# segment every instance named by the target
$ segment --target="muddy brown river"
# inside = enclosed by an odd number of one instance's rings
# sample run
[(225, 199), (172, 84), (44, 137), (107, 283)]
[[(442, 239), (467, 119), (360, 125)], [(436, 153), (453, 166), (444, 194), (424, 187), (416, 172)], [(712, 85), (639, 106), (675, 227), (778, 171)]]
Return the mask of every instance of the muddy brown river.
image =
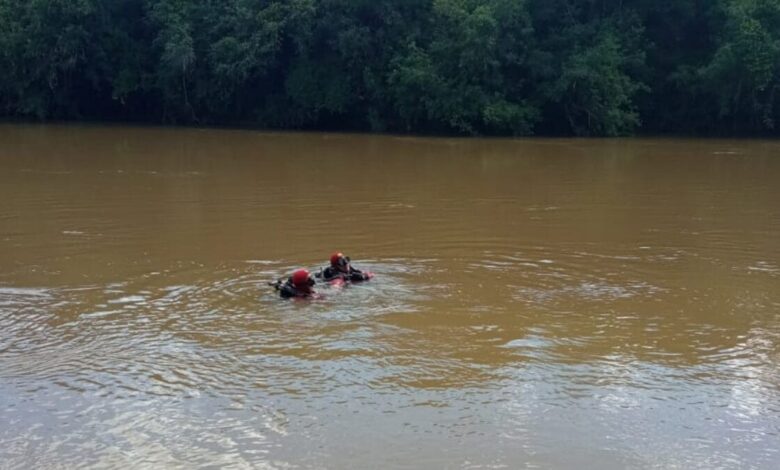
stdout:
[[(29, 126), (0, 124), (0, 469), (106, 468), (363, 469), (373, 468), (712, 469), (776, 469), (780, 460), (780, 141), (631, 139), (622, 140), (462, 139), (101, 126)], [(351, 256), (355, 266), (375, 272), (373, 281), (340, 289), (319, 284), (319, 301), (284, 301), (266, 284), (302, 266), (317, 271), (337, 249)]]

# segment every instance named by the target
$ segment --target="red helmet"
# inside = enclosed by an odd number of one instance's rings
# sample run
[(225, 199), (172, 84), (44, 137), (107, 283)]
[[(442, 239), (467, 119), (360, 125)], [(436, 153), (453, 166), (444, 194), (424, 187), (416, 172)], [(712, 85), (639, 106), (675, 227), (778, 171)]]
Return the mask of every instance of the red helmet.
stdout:
[(293, 285), (297, 288), (306, 288), (314, 285), (314, 282), (310, 275), (309, 271), (305, 269), (299, 269), (294, 272), (291, 277)]
[(331, 266), (337, 267), (340, 263), (344, 263), (341, 260), (345, 258), (343, 254), (344, 253), (338, 252), (331, 254), (330, 260)]

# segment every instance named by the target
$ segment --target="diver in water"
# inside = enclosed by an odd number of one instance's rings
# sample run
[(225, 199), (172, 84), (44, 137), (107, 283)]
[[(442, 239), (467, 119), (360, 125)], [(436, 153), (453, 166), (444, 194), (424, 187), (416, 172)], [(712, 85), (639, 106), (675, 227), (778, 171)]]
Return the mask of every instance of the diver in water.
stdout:
[(327, 282), (339, 279), (345, 281), (357, 282), (370, 280), (372, 276), (371, 274), (352, 267), (350, 258), (345, 256), (340, 251), (330, 256), (330, 265), (316, 274), (318, 277)]
[(314, 279), (306, 269), (299, 269), (294, 272), (291, 277), (284, 282), (281, 280), (271, 284), (279, 291), (280, 296), (283, 298), (301, 298), (314, 297), (316, 293), (313, 287), (316, 284)]

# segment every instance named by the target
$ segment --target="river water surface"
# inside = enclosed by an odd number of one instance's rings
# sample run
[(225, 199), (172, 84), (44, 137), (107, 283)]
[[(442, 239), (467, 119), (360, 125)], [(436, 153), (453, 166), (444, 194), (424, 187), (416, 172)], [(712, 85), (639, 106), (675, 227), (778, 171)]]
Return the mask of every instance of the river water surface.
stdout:
[[(474, 140), (115, 127), (4, 125), (0, 127), (0, 468), (533, 468), (776, 469), (780, 460), (780, 142), (707, 140)], [(349, 254), (356, 266), (376, 272), (374, 281), (337, 290), (320, 286), (325, 298), (315, 301), (281, 301), (266, 283), (300, 267), (319, 268), (336, 249)]]

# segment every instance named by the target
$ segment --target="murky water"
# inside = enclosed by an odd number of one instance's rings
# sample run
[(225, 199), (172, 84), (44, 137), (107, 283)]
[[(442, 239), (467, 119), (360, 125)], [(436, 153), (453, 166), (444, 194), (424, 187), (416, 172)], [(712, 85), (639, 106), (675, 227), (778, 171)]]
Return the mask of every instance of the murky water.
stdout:
[[(780, 142), (665, 140), (459, 140), (235, 131), (3, 125), (0, 136), (0, 468), (615, 468), (776, 468), (780, 458)], [(338, 290), (323, 288), (325, 299), (312, 302), (280, 301), (265, 283), (301, 267), (318, 268), (335, 249), (351, 255), (356, 266), (376, 272), (375, 281)]]

